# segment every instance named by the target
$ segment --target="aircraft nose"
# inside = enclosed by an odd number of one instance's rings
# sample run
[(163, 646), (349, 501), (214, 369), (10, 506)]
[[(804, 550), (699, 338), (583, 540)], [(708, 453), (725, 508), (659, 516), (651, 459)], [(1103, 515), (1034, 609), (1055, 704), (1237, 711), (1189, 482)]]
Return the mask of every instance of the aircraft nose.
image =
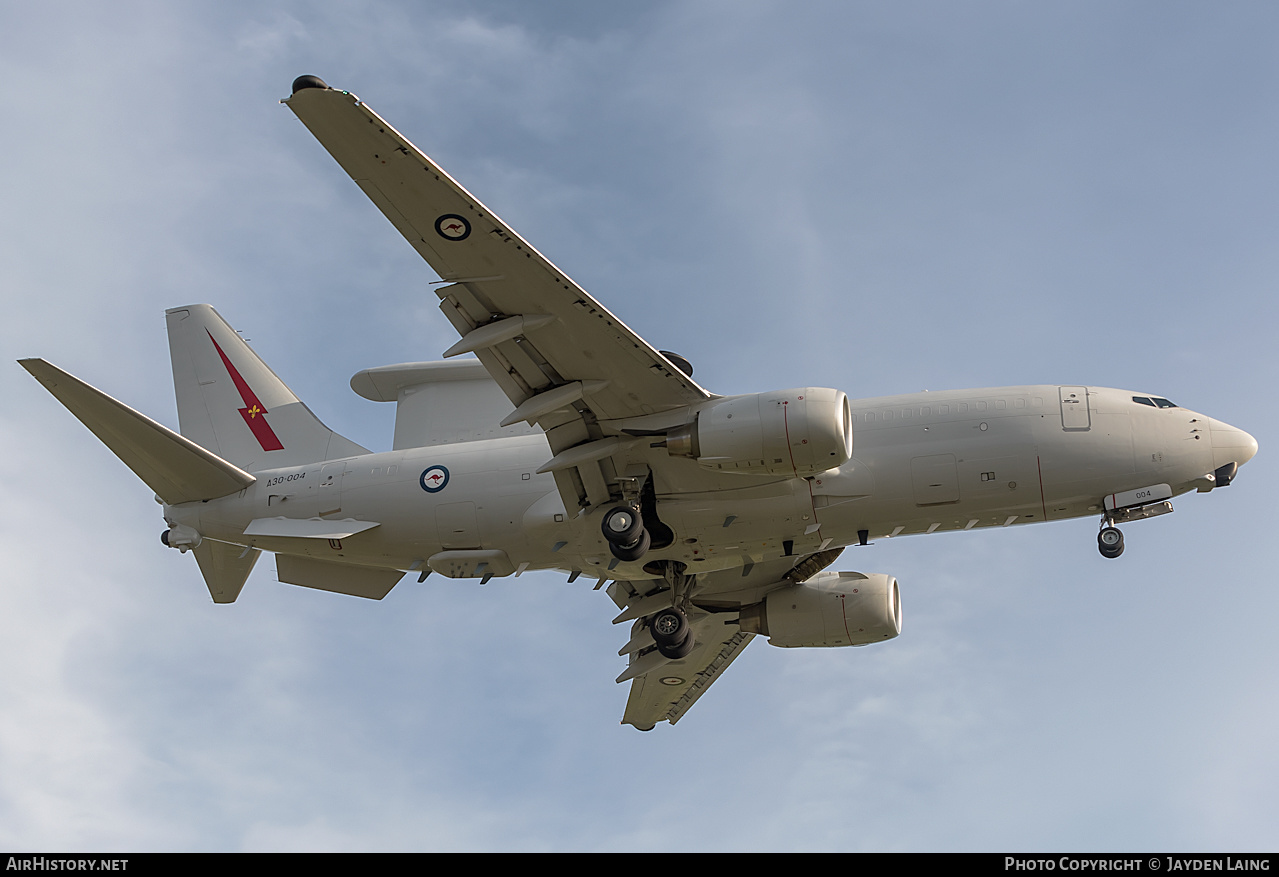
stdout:
[(1232, 462), (1242, 465), (1252, 459), (1258, 451), (1258, 444), (1255, 438), (1246, 432), (1209, 417), (1214, 466), (1222, 466)]

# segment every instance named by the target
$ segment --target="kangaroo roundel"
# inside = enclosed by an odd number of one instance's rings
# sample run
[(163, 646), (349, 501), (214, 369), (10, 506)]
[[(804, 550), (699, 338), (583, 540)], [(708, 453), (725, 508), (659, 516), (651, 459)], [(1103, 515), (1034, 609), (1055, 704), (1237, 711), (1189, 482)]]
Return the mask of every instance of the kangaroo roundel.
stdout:
[(435, 493), (443, 490), (449, 480), (449, 472), (443, 465), (433, 465), (424, 470), (419, 478), (422, 489), (429, 493)]
[(463, 241), (471, 234), (471, 226), (465, 218), (456, 214), (444, 214), (435, 221), (435, 230), (444, 238), (454, 241)]

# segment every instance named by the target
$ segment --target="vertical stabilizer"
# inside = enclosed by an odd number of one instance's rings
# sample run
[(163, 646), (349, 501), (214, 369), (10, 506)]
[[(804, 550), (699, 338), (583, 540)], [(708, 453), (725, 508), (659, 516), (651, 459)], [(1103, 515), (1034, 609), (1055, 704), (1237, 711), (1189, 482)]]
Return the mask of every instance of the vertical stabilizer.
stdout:
[(200, 304), (166, 310), (169, 341), (181, 434), (248, 472), (370, 453), (324, 426), (210, 305)]

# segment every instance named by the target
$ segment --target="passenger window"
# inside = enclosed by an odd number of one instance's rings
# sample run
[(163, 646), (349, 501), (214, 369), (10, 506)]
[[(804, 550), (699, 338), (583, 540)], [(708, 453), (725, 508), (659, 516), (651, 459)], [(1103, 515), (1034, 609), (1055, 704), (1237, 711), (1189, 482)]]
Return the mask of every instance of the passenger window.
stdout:
[(1006, 400), (996, 400), (995, 404), (996, 410), (1002, 410), (1006, 409)]

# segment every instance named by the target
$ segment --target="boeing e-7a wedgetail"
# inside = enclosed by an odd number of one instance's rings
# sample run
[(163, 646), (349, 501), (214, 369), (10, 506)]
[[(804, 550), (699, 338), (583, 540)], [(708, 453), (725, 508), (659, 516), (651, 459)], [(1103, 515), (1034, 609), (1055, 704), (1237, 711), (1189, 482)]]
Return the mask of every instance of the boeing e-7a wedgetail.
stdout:
[(679, 719), (756, 635), (782, 647), (862, 646), (898, 636), (902, 619), (898, 583), (891, 575), (825, 571), (846, 546), (880, 538), (1098, 516), (1100, 553), (1117, 558), (1125, 546), (1117, 524), (1172, 512), (1171, 497), (1228, 485), (1258, 448), (1251, 435), (1150, 393), (1081, 386), (1017, 386), (852, 400), (836, 389), (805, 387), (723, 398), (699, 386), (685, 358), (649, 346), (355, 96), (303, 75), (284, 102), (442, 279), (439, 307), (461, 336), (440, 361), (388, 365), (356, 373), (350, 384), (364, 398), (397, 403), (393, 450), (374, 454), (326, 428), (208, 304), (166, 312), (181, 435), (37, 358), (21, 363), (153, 489), (164, 506), (164, 545), (193, 552), (215, 603), (234, 602), (262, 550), (275, 552), (280, 582), (380, 600), (407, 574), (483, 580), (549, 568), (603, 583), (630, 629), (620, 681), (632, 683), (623, 721), (643, 730)]

